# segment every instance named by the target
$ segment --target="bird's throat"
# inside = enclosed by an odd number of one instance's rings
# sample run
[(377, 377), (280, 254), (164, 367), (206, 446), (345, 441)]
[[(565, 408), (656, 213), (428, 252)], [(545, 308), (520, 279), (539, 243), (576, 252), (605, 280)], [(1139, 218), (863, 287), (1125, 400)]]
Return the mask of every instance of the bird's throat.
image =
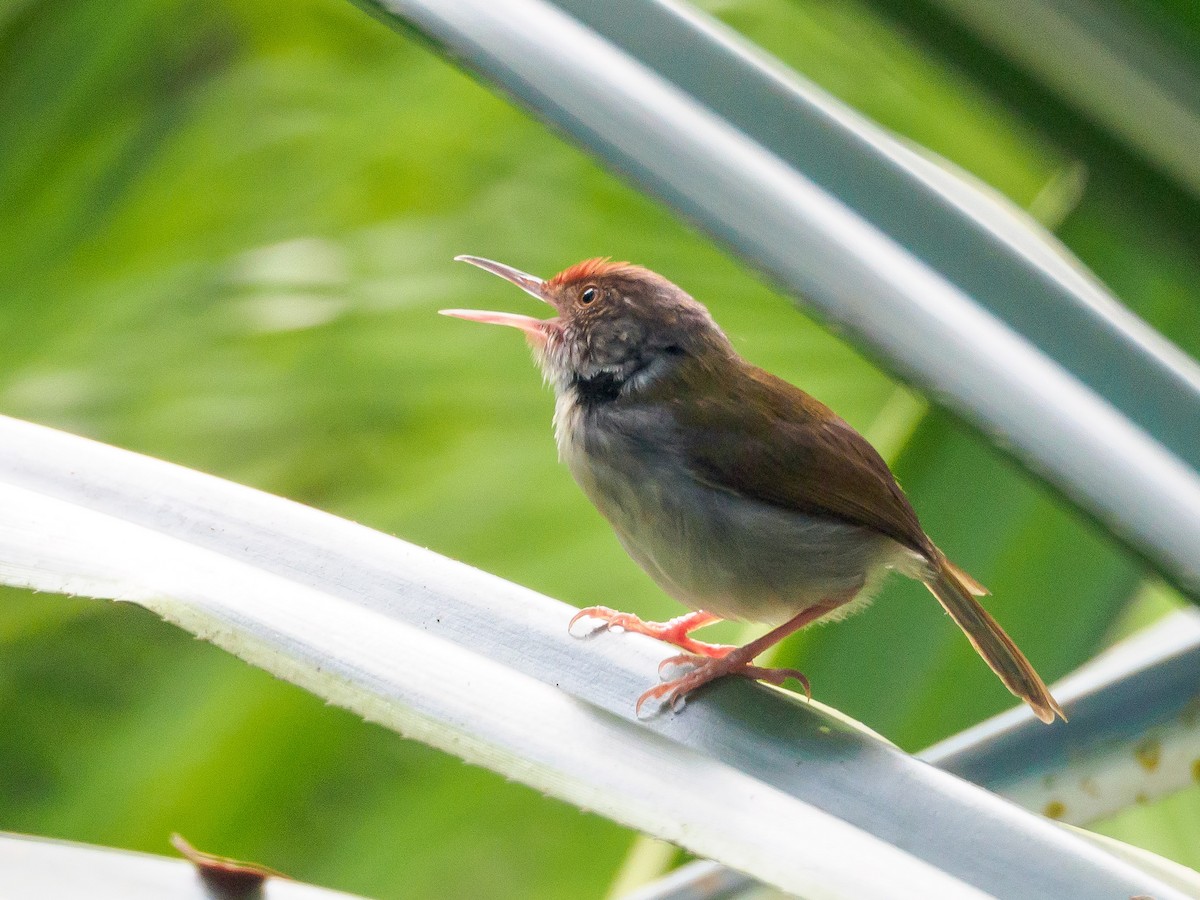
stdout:
[(593, 406), (612, 402), (619, 398), (625, 380), (611, 372), (603, 371), (594, 375), (586, 377), (577, 375), (572, 378), (571, 385), (576, 394), (579, 403), (585, 406)]

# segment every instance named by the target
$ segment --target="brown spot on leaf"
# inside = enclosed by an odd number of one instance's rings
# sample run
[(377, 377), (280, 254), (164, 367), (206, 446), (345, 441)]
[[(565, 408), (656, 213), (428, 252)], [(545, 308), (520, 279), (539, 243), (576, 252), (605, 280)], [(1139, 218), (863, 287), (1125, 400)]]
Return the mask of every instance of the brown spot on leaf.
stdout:
[(1161, 742), (1156, 738), (1148, 738), (1134, 747), (1134, 755), (1140, 765), (1148, 772), (1156, 771), (1161, 759)]
[(1046, 817), (1053, 819), (1060, 819), (1066, 814), (1066, 808), (1064, 804), (1059, 801), (1051, 801), (1045, 805), (1043, 812)]
[(263, 896), (263, 884), (267, 877), (286, 877), (275, 871), (263, 866), (214, 855), (198, 850), (179, 834), (172, 834), (171, 844), (195, 866), (202, 881), (217, 900), (254, 900)]
[(1200, 784), (1200, 758), (1193, 760), (1191, 767), (1191, 774), (1194, 781)]

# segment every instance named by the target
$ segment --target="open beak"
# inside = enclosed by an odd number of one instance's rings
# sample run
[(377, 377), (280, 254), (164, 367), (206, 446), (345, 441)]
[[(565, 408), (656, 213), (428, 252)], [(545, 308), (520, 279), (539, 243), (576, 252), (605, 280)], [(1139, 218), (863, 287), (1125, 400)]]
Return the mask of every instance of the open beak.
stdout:
[[(476, 322), (504, 325), (521, 329), (531, 338), (542, 343), (546, 338), (548, 325), (555, 320), (543, 320), (523, 315), (498, 312), (456, 309), (439, 310), (440, 314)], [(542, 279), (497, 262), (468, 255), (455, 256), (455, 261), (467, 262), (515, 284), (527, 293), (548, 304), (552, 304)]]

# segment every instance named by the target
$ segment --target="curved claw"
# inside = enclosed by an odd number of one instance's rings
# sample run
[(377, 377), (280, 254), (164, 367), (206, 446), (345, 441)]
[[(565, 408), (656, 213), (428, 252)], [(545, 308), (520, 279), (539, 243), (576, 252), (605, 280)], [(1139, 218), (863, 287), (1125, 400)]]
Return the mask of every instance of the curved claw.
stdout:
[[(625, 615), (606, 607), (600, 606), (594, 606), (579, 610), (571, 619), (568, 625), (568, 633), (578, 637), (585, 637), (613, 627), (615, 621)], [(575, 633), (575, 625), (582, 620), (589, 619), (599, 620), (599, 625), (582, 634)]]
[(640, 720), (648, 719), (662, 710), (660, 708), (643, 715), (643, 706), (649, 700), (657, 699), (665, 695), (669, 695), (667, 700), (661, 706), (669, 706), (674, 714), (678, 712), (685, 706), (687, 692), (678, 692), (677, 679), (662, 684), (648, 690), (639, 697), (635, 705), (635, 716)]
[[(719, 658), (699, 660), (694, 656), (682, 655), (665, 659), (659, 666), (660, 675), (664, 667), (673, 664), (696, 663), (691, 671), (673, 678), (646, 691), (638, 698), (635, 707), (636, 718), (645, 719), (667, 707), (676, 713), (683, 707), (689, 694), (715, 680), (725, 676), (734, 676), (763, 681), (780, 686), (790, 678), (795, 679), (803, 688), (807, 699), (812, 700), (811, 686), (807, 677), (796, 669), (759, 667), (746, 663), (731, 662), (726, 658)], [(643, 708), (650, 700), (663, 700), (656, 711), (643, 715)]]
[(800, 670), (784, 668), (765, 668), (747, 665), (744, 669), (731, 674), (766, 682), (780, 687), (790, 678), (796, 680), (802, 687), (808, 700), (812, 700), (811, 685), (808, 678)]

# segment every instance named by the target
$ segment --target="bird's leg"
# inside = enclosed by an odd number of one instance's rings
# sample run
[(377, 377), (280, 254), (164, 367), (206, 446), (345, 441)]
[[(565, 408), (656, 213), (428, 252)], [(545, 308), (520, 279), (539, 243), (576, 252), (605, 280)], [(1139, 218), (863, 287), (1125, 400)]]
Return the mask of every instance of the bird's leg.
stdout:
[(643, 693), (636, 703), (636, 714), (642, 718), (642, 706), (649, 700), (660, 700), (659, 710), (666, 707), (676, 710), (680, 708), (687, 695), (714, 680), (727, 675), (733, 675), (780, 685), (788, 678), (794, 678), (804, 687), (806, 695), (811, 698), (811, 689), (807, 678), (798, 670), (779, 668), (765, 668), (752, 665), (753, 660), (768, 648), (852, 599), (851, 595), (843, 598), (825, 600), (806, 609), (789, 621), (758, 638), (719, 657), (699, 660), (695, 657), (677, 656), (663, 661), (660, 670), (673, 665), (695, 664), (687, 673), (669, 680)]
[(576, 623), (585, 618), (600, 620), (609, 629), (619, 628), (628, 631), (647, 635), (674, 645), (692, 654), (705, 657), (720, 658), (738, 649), (731, 645), (721, 645), (702, 642), (689, 637), (691, 631), (720, 620), (720, 617), (704, 611), (696, 611), (661, 623), (643, 621), (635, 615), (618, 612), (606, 607), (596, 606), (580, 610), (571, 620), (568, 629), (573, 634)]

